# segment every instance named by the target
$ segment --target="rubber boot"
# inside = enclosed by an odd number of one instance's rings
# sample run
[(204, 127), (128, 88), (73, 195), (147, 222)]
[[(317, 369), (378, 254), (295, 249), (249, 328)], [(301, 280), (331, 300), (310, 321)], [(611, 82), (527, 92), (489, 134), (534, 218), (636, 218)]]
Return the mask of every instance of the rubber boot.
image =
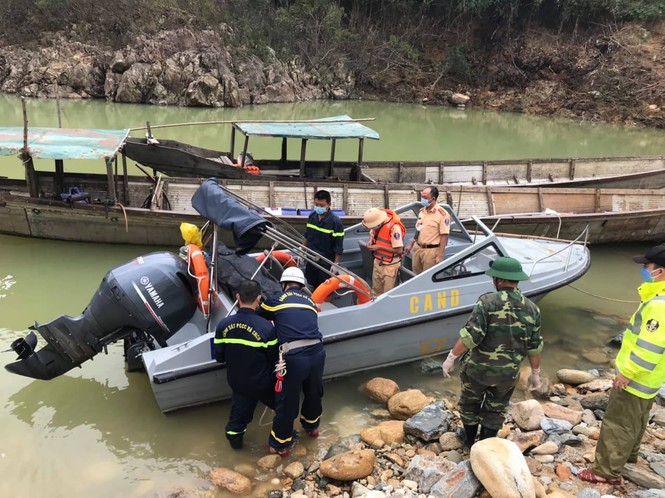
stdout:
[(463, 428), (457, 428), (456, 433), (457, 437), (462, 441), (464, 448), (468, 449), (474, 444), (478, 431), (479, 425), (478, 424), (474, 425), (464, 425)]
[(242, 449), (243, 445), (243, 436), (244, 435), (240, 434), (239, 435), (227, 436), (227, 438), (231, 447), (236, 450)]
[(482, 440), (493, 437), (496, 437), (498, 433), (498, 429), (492, 429), (484, 427), (481, 427), (479, 436), (479, 440)]

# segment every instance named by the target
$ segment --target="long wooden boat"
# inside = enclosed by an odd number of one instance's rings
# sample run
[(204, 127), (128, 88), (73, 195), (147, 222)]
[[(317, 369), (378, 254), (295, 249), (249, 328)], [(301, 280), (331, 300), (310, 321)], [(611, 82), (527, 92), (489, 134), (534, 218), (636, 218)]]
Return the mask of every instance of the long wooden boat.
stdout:
[[(26, 165), (26, 180), (0, 179), (0, 233), (58, 240), (167, 246), (180, 244), (179, 224), (185, 221), (200, 225), (203, 221), (191, 207), (191, 197), (202, 181), (190, 178), (164, 178), (154, 179), (128, 176), (125, 156), (120, 153), (129, 130), (88, 130), (32, 129), (28, 135), (28, 155), (20, 139), (22, 130), (0, 135), (0, 155), (21, 154)], [(476, 215), (492, 224), (499, 220), (497, 230), (515, 233), (572, 238), (587, 224), (591, 225), (589, 242), (607, 242), (637, 240), (661, 240), (665, 235), (662, 219), (665, 208), (665, 195), (657, 190), (594, 189), (468, 186), (442, 183), (440, 200), (453, 207), (462, 219)], [(348, 182), (325, 180), (270, 181), (259, 179), (222, 179), (221, 184), (261, 208), (278, 208), (273, 212), (302, 231), (314, 193), (323, 187), (332, 193), (333, 207), (343, 211), (345, 224), (349, 226), (357, 222), (367, 208), (380, 206), (393, 208), (417, 200), (423, 182), (397, 183)], [(103, 158), (107, 175), (64, 173), (64, 158)], [(56, 159), (55, 172), (36, 171), (31, 161), (32, 157)], [(121, 174), (114, 174), (119, 156), (123, 157)], [(584, 171), (588, 163), (575, 162), (575, 171)], [(663, 169), (662, 158), (649, 162)], [(625, 162), (618, 161), (623, 170), (629, 170)], [(589, 165), (600, 160), (587, 160)]]
[[(350, 182), (387, 183), (431, 183), (439, 185), (459, 184), (514, 187), (531, 186), (554, 187), (642, 188), (665, 188), (665, 156), (581, 158), (525, 159), (484, 161), (363, 161), (361, 144), (357, 161), (335, 161), (335, 139), (330, 138), (330, 132), (318, 130), (309, 134), (309, 139), (331, 139), (331, 159), (327, 161), (306, 159), (305, 155), (307, 138), (302, 138), (300, 160), (287, 160), (287, 140), (299, 137), (293, 129), (295, 123), (272, 124), (270, 137), (282, 139), (282, 157), (278, 159), (263, 158), (254, 160), (260, 169), (260, 175), (252, 175), (240, 168), (234, 155), (233, 138), (230, 152), (207, 149), (173, 140), (127, 138), (122, 148), (123, 154), (129, 159), (158, 172), (177, 177), (278, 180), (306, 180), (310, 181), (335, 180)], [(252, 127), (258, 123), (235, 123), (234, 127), (252, 136)], [(372, 135), (361, 130), (355, 136), (349, 131), (346, 138), (356, 138), (361, 142)], [(341, 116), (333, 119), (352, 118)]]

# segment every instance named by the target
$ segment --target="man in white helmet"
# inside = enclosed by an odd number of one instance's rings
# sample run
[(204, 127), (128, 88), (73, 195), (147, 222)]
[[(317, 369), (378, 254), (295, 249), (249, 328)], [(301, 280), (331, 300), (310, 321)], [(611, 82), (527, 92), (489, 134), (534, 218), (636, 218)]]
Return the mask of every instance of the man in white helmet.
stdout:
[[(280, 358), (283, 362), (279, 369), (287, 369), (280, 384), (280, 370), (276, 387), (275, 414), (269, 439), (270, 451), (287, 457), (293, 444), (293, 423), (299, 412), (301, 425), (311, 437), (318, 437), (319, 433), (318, 429), (322, 412), (323, 381), (322, 383), (325, 355), (321, 334), (318, 327), (318, 310), (306, 288), (306, 279), (300, 268), (286, 268), (283, 273), (280, 280), (283, 292), (265, 300), (260, 306), (259, 313), (263, 317), (273, 321), (280, 346)], [(299, 402), (301, 390), (304, 395), (301, 407)]]

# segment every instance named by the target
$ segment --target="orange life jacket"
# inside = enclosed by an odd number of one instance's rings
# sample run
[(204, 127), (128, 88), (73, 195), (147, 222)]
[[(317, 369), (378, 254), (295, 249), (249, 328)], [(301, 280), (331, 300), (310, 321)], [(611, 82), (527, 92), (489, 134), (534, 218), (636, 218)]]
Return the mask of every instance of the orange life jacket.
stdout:
[[(394, 226), (398, 225), (400, 229), (402, 239), (404, 238), (406, 231), (405, 227), (400, 218), (399, 215), (392, 210), (381, 208), (381, 210), (387, 213), (389, 217), (388, 221), (386, 222), (377, 229), (371, 230), (370, 243), (383, 247), (392, 248), (391, 237), (391, 232)], [(401, 259), (401, 256), (383, 249), (376, 249), (373, 254), (374, 258), (384, 263), (392, 263), (393, 261)]]

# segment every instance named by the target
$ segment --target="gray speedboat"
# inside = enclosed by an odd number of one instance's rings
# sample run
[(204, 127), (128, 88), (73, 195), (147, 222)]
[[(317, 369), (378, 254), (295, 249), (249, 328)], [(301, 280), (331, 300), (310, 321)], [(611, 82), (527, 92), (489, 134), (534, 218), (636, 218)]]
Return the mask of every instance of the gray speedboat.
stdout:
[[(37, 352), (37, 335), (33, 332), (11, 344), (19, 359), (5, 366), (10, 372), (44, 380), (52, 379), (91, 358), (112, 342), (124, 340), (128, 370), (145, 370), (161, 411), (165, 412), (231, 397), (223, 365), (215, 362), (213, 342), (215, 324), (234, 309), (233, 288), (241, 279), (256, 277), (266, 293), (279, 291), (278, 279), (283, 268), (273, 251), (278, 248), (298, 261), (317, 261), (316, 256), (299, 243), (303, 236), (277, 222), (273, 225), (212, 179), (204, 182), (191, 201), (196, 210), (216, 227), (208, 263), (210, 273), (209, 316), (203, 314), (197, 278), (188, 262), (179, 255), (165, 252), (147, 254), (108, 272), (84, 314), (74, 318), (65, 316), (34, 327), (48, 343)], [(410, 258), (405, 258), (398, 286), (378, 297), (370, 295), (372, 258), (365, 245), (369, 232), (360, 224), (345, 229), (342, 277), (333, 277), (326, 283), (335, 289), (329, 302), (322, 302), (319, 323), (327, 353), (325, 376), (330, 378), (365, 370), (407, 362), (450, 350), (479, 295), (492, 290), (491, 280), (484, 274), (492, 260), (503, 254), (517, 258), (531, 278), (520, 285), (524, 293), (534, 300), (581, 277), (591, 265), (583, 233), (574, 241), (517, 236), (496, 236), (478, 219), (476, 232), (468, 232), (448, 205), (440, 204), (451, 216), (452, 226), (444, 261), (419, 276), (410, 271)], [(407, 229), (407, 239), (414, 234), (419, 202), (396, 209)], [(234, 252), (216, 242), (218, 229), (232, 229), (237, 247)], [(274, 241), (272, 249), (261, 255), (247, 254), (261, 236)]]

